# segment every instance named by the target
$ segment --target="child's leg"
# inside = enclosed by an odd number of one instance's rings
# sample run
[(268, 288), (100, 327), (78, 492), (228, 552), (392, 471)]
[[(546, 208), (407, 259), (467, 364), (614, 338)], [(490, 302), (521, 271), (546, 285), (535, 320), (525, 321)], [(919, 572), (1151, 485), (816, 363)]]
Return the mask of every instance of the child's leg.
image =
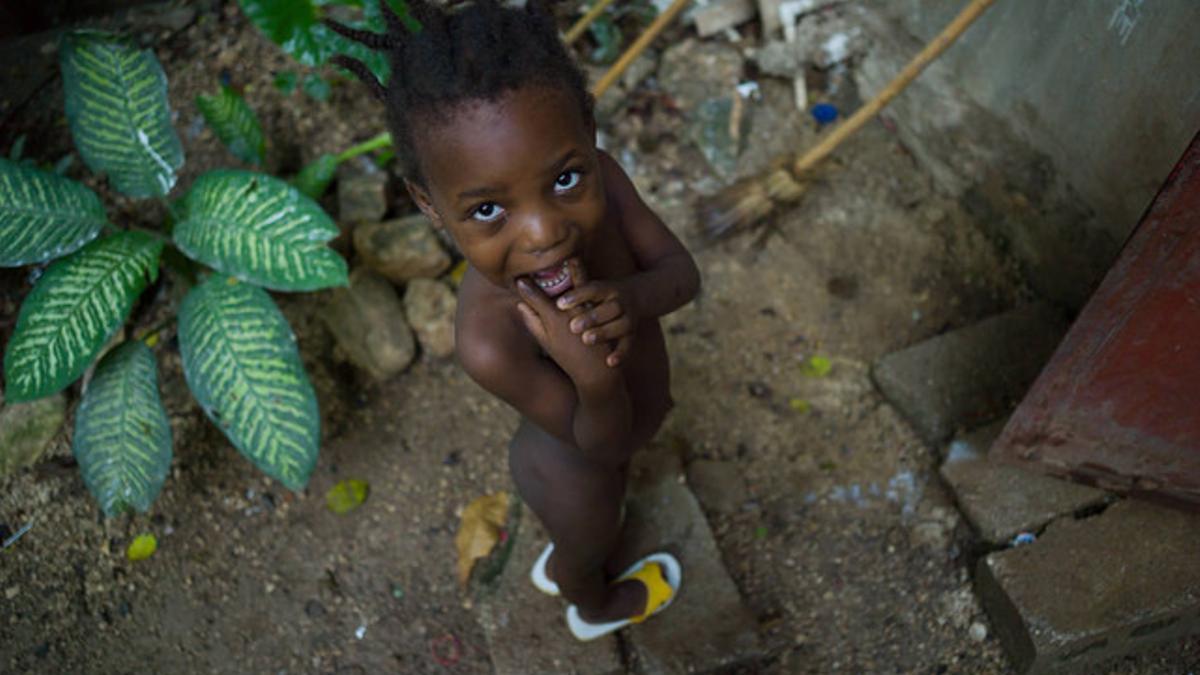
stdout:
[(607, 621), (627, 618), (643, 611), (646, 600), (644, 586), (636, 581), (610, 586), (603, 567), (618, 545), (622, 529), (621, 513), (626, 477), (624, 468), (598, 465), (580, 458), (578, 452), (533, 425), (523, 421), (510, 445), (510, 469), (521, 496), (543, 523), (556, 547), (548, 566), (548, 573), (559, 586), (564, 596), (579, 607), (582, 617), (590, 621)]

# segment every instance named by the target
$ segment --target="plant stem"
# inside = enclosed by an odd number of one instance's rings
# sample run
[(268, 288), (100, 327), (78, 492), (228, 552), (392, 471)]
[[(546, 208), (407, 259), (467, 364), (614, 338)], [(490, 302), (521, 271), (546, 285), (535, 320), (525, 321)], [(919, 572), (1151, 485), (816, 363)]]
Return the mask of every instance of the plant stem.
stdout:
[(389, 132), (383, 132), (375, 137), (347, 149), (336, 155), (337, 162), (340, 163), (357, 156), (378, 149), (390, 146), (393, 142)]
[(149, 337), (161, 332), (163, 329), (176, 322), (176, 314), (172, 313), (171, 315), (158, 322), (158, 323), (143, 331), (135, 338), (140, 341), (144, 341)]

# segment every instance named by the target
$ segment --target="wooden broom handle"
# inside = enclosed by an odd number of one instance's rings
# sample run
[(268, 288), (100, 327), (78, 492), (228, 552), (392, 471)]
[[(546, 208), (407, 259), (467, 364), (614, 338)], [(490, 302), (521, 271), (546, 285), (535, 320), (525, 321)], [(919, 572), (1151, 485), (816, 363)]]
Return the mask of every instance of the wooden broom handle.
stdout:
[(564, 36), (563, 40), (566, 44), (570, 44), (580, 37), (586, 28), (599, 17), (602, 12), (614, 1), (612, 0), (598, 0), (568, 31)]
[(690, 0), (675, 0), (664, 12), (660, 14), (641, 36), (624, 52), (618, 60), (593, 87), (593, 95), (598, 99), (626, 69), (687, 5)]
[(942, 32), (926, 45), (882, 91), (824, 138), (821, 142), (798, 158), (793, 166), (794, 174), (803, 174), (821, 161), (843, 141), (859, 129), (911, 83), (921, 73), (923, 69), (945, 51), (995, 0), (972, 0)]

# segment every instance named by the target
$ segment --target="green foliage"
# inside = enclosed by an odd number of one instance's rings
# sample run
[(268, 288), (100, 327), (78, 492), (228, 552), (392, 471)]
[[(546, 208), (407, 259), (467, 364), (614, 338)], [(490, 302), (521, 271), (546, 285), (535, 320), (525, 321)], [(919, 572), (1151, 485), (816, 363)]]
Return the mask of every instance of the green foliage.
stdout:
[(293, 490), (303, 489), (315, 464), (319, 442), (319, 419), (315, 396), (302, 365), (290, 327), (265, 290), (215, 274), (188, 293), (179, 311), (179, 343), (187, 383), (210, 419), (224, 432), (231, 442), (260, 469)]
[(305, 94), (314, 100), (321, 102), (327, 101), (331, 93), (331, 88), (329, 84), (325, 79), (314, 73), (310, 73), (304, 77), (301, 85)]
[(294, 91), (298, 82), (298, 75), (292, 71), (282, 71), (275, 76), (274, 85), (282, 94), (289, 95)]
[(76, 412), (73, 451), (86, 485), (107, 516), (132, 508), (145, 512), (159, 493), (168, 475), (172, 454), (171, 428), (157, 388), (157, 369), (152, 351), (142, 341), (129, 341), (110, 351), (99, 363)]
[(254, 112), (240, 95), (229, 86), (222, 86), (219, 92), (211, 96), (199, 95), (196, 99), (196, 103), (205, 120), (217, 137), (236, 157), (249, 164), (262, 165), (265, 152), (265, 140), (261, 126)]
[[(315, 462), (320, 438), (317, 405), (288, 324), (260, 285), (282, 290), (306, 290), (347, 283), (346, 262), (324, 245), (339, 232), (319, 206), (295, 187), (271, 176), (240, 170), (217, 170), (201, 176), (172, 209), (174, 246), (160, 233), (128, 230), (108, 223), (102, 200), (87, 187), (37, 167), (19, 140), (0, 163), (0, 267), (52, 261), (23, 302), (4, 355), (5, 397), (14, 403), (57, 393), (80, 377), (126, 321), (137, 298), (157, 278), (160, 258), (171, 272), (170, 283), (188, 289), (204, 272), (195, 260), (221, 271), (187, 293), (179, 310), (180, 347), (188, 384), (208, 415), (256, 465), (294, 490), (304, 486)], [(76, 148), (90, 169), (107, 173), (114, 188), (136, 198), (168, 196), (183, 160), (182, 147), (170, 123), (165, 76), (152, 51), (136, 49), (128, 40), (99, 32), (80, 32), (63, 39), (60, 56), (68, 116)], [(148, 508), (163, 486), (171, 459), (171, 431), (158, 390), (155, 357), (147, 343), (131, 340), (114, 349), (98, 363), (77, 410), (73, 445), (85, 482), (106, 514)], [(197, 104), (222, 141), (245, 161), (261, 163), (266, 141), (253, 113), (241, 98), (226, 88), (215, 96), (199, 96)], [(308, 189), (324, 191), (339, 160), (375, 149), (386, 140), (381, 137), (338, 156), (326, 155), (300, 177)], [(65, 171), (73, 155), (67, 154), (54, 170)], [(96, 240), (103, 229), (119, 232)], [(250, 284), (228, 279), (227, 273), (248, 280)]]
[(324, 244), (338, 235), (339, 229), (316, 203), (282, 180), (262, 174), (237, 170), (217, 170), (200, 177), (182, 201), (181, 218), (174, 228), (174, 242), (185, 254), (222, 272), (271, 289), (288, 291), (313, 290), (348, 283), (345, 260)]
[(86, 186), (60, 176), (0, 158), (0, 267), (12, 267), (41, 262), (71, 253), (96, 237), (107, 222), (105, 210), (98, 196)]
[(117, 190), (131, 197), (165, 196), (176, 183), (176, 172), (183, 164), (182, 146), (170, 122), (166, 76), (151, 50), (140, 50), (127, 40), (99, 31), (80, 31), (64, 36), (60, 52), (66, 111), (73, 139), (86, 165), (94, 171), (107, 174)]
[(602, 15), (589, 26), (589, 31), (598, 46), (589, 54), (592, 61), (599, 64), (608, 64), (613, 62), (620, 56), (623, 39), (622, 33), (613, 19)]
[[(347, 25), (377, 32), (385, 32), (386, 24), (375, 0), (360, 2), (317, 0), (239, 0), (239, 4), (251, 22), (269, 38), (304, 65), (313, 66), (322, 64), (335, 54), (346, 54), (363, 61), (381, 81), (386, 81), (389, 71), (386, 55), (347, 39), (329, 29), (320, 20), (325, 14), (325, 7), (338, 5), (361, 7), (361, 20), (340, 20)], [(401, 0), (387, 0), (411, 31), (420, 31), (420, 24), (409, 15), (406, 4)]]
[(23, 401), (47, 396), (63, 389), (81, 375), (92, 360), (125, 320), (136, 297), (157, 276), (159, 255), (163, 245), (161, 240), (142, 232), (122, 232), (93, 242), (72, 254), (51, 264), (22, 304), (16, 327), (7, 347), (4, 363), (7, 386), (5, 394), (9, 401)]
[(329, 154), (322, 154), (313, 162), (303, 168), (299, 174), (292, 179), (292, 184), (303, 194), (313, 199), (317, 199), (324, 193), (335, 176), (339, 161), (336, 156)]

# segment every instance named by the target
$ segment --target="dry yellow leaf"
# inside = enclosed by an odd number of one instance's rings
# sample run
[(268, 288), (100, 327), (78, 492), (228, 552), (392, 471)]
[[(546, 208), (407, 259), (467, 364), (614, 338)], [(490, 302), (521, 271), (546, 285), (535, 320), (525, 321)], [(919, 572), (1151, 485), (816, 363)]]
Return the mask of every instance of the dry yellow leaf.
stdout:
[(458, 554), (457, 574), (460, 584), (465, 587), (470, 577), (471, 571), (477, 561), (488, 556), (500, 538), (508, 515), (510, 495), (504, 491), (496, 494), (482, 496), (472, 501), (463, 512), (455, 543)]

